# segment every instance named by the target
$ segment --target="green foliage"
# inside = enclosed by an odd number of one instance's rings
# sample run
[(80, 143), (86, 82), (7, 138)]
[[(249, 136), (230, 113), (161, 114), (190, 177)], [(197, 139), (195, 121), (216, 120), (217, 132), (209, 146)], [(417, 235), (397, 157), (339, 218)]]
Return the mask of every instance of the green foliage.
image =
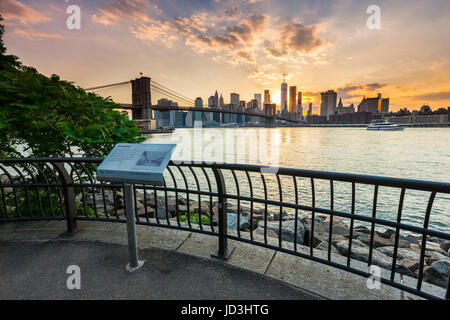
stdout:
[[(114, 110), (121, 107), (108, 98), (104, 98), (92, 93), (87, 93), (81, 88), (61, 79), (56, 75), (47, 77), (39, 73), (34, 68), (23, 66), (15, 56), (5, 54), (6, 50), (3, 43), (4, 26), (0, 25), (0, 157), (24, 157), (22, 151), (17, 148), (18, 144), (24, 146), (27, 155), (37, 157), (51, 157), (72, 156), (76, 154), (81, 154), (86, 157), (103, 157), (107, 155), (116, 143), (141, 143), (146, 139), (140, 135), (140, 129), (128, 117), (127, 113)], [(3, 20), (0, 15), (0, 22)]]
[[(200, 224), (199, 221), (200, 221), (198, 213), (189, 212), (189, 215), (188, 214), (187, 212), (183, 213), (179, 213), (178, 215), (180, 222), (188, 222), (188, 216), (189, 216), (190, 222), (194, 224)], [(211, 223), (211, 219), (207, 216), (203, 215), (201, 219), (202, 223), (202, 225), (210, 225)]]

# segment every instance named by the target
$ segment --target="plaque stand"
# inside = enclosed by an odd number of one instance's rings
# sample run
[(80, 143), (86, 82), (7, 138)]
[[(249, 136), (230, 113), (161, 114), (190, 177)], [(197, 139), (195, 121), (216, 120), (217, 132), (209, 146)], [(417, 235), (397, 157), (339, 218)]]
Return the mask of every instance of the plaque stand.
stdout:
[(138, 257), (137, 238), (136, 229), (135, 206), (134, 199), (133, 184), (129, 184), (125, 183), (124, 186), (125, 212), (127, 220), (128, 247), (129, 251), (129, 262), (126, 267), (129, 272), (133, 272), (137, 270), (144, 265), (144, 261), (139, 261)]

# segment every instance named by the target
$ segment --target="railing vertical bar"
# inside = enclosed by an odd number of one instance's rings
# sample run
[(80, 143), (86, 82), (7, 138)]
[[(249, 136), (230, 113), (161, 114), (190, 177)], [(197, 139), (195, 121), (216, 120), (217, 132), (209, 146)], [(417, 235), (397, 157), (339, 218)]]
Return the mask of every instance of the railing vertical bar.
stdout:
[(310, 255), (313, 256), (313, 251), (314, 237), (314, 233), (315, 213), (315, 187), (314, 178), (311, 177), (310, 181), (311, 181), (312, 202), (312, 207), (313, 209), (311, 213), (311, 228), (309, 245), (310, 247)]
[[(240, 228), (240, 223), (241, 211), (240, 200), (238, 197), (237, 202), (237, 231), (238, 237), (241, 237)], [(240, 196), (240, 189), (238, 181), (236, 175), (235, 170), (231, 170), (232, 176), (233, 176), (236, 188), (236, 193), (239, 198)]]
[[(167, 187), (166, 183), (166, 179), (164, 178), (163, 177), (164, 188), (165, 188), (164, 192), (166, 208), (165, 213), (166, 217), (166, 221), (169, 226), (170, 226), (169, 212), (168, 207), (169, 206), (168, 199)], [(177, 199), (175, 199), (175, 202), (177, 202)]]
[(178, 166), (177, 167), (178, 169), (181, 174), (185, 184), (186, 189), (187, 203), (187, 217), (189, 228), (192, 229), (190, 211), (190, 202), (189, 193), (190, 195), (188, 183), (185, 175), (183, 170)]
[[(423, 278), (424, 266), (425, 252), (427, 239), (427, 235), (422, 233), (421, 250), (420, 260), (419, 267), (419, 272), (417, 284), (417, 290), (421, 290)], [(428, 227), (432, 206), (437, 192), (433, 191), (430, 196), (427, 207), (426, 212), (424, 219), (424, 229), (428, 229)]]
[[(264, 213), (264, 239), (266, 245), (268, 243), (267, 238), (267, 233), (268, 207), (267, 203), (265, 203), (264, 206), (265, 206)], [(267, 202), (268, 199), (267, 186), (264, 174), (260, 173), (262, 181), (263, 181), (264, 193), (264, 198)]]
[(282, 245), (282, 230), (283, 212), (283, 207), (281, 204), (283, 201), (282, 193), (281, 188), (281, 182), (279, 174), (276, 174), (278, 186), (279, 197), (280, 205), (279, 224), (279, 246), (281, 249)]
[[(199, 192), (198, 195), (198, 210), (199, 224), (200, 230), (203, 230), (202, 221), (202, 212), (201, 214), (202, 209), (201, 196)], [(193, 167), (188, 167), (191, 173), (193, 174), (196, 186), (197, 191), (201, 191), (201, 190), (197, 175), (196, 174), (192, 168)]]
[[(400, 230), (398, 226), (396, 229), (394, 244), (393, 253), (393, 259), (391, 273), (391, 281), (394, 281), (395, 276), (396, 262), (397, 262), (398, 246), (399, 240)], [(402, 212), (404, 199), (405, 195), (405, 188), (402, 188), (401, 191), (399, 202), (398, 212), (397, 217), (397, 223), (401, 223)]]
[[(254, 204), (253, 199), (250, 204), (250, 237), (252, 241), (253, 239), (253, 217), (253, 210)], [(254, 199), (253, 198), (253, 188), (251, 178), (247, 170), (246, 172), (246, 176), (249, 184), (250, 190), (250, 198)]]
[(347, 267), (350, 267), (350, 261), (352, 245), (353, 233), (354, 224), (354, 220), (353, 216), (355, 213), (355, 188), (356, 190), (355, 182), (352, 182), (352, 189), (351, 208), (351, 212), (352, 216), (350, 224), (349, 244), (348, 247), (347, 263)]
[[(333, 223), (333, 219), (334, 215), (332, 213), (329, 218), (329, 225), (330, 223), (329, 232), (328, 251), (328, 261), (331, 261), (331, 253), (332, 241)], [(330, 210), (333, 211), (334, 209), (334, 184), (333, 180), (330, 180)]]
[[(210, 196), (210, 218), (210, 223), (211, 231), (214, 232), (214, 225), (213, 227), (214, 222), (214, 218), (213, 203), (213, 198), (211, 194)], [(202, 166), (201, 168), (204, 175), (206, 179), (208, 187), (208, 191), (211, 193), (212, 191), (211, 182), (207, 173), (204, 167)]]
[[(373, 250), (374, 243), (375, 229), (375, 223), (373, 222), (372, 221), (371, 226), (370, 243), (369, 247), (368, 266), (371, 266), (372, 264)], [(373, 204), (372, 217), (375, 218), (376, 218), (377, 201), (378, 195), (378, 185), (375, 185), (374, 192)]]
[[(294, 236), (294, 251), (297, 251), (297, 247), (298, 227), (298, 208), (295, 208), (295, 222), (294, 229), (295, 227)], [(294, 186), (295, 200), (295, 204), (298, 205), (298, 190), (297, 179), (294, 175), (293, 177)]]
[(181, 226), (179, 214), (179, 210), (178, 195), (178, 188), (176, 180), (172, 170), (169, 165), (167, 168), (167, 169), (174, 183), (174, 186), (176, 190), (175, 192), (176, 204), (176, 215), (177, 223), (179, 227)]
[(117, 192), (115, 187), (112, 187), (113, 196), (114, 212), (117, 220), (120, 220), (118, 213), (117, 196)]

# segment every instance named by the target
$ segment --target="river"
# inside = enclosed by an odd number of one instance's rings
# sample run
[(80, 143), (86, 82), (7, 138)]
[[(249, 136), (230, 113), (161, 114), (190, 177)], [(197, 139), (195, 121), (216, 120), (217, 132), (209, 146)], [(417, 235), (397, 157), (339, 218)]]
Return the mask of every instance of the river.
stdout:
[[(246, 163), (315, 170), (363, 174), (414, 179), (450, 182), (450, 130), (446, 128), (408, 128), (403, 131), (385, 132), (368, 131), (364, 128), (225, 128), (220, 129), (178, 129), (172, 134), (153, 135), (145, 143), (176, 143), (177, 147), (173, 159), (186, 161), (195, 160)], [(423, 222), (423, 217), (429, 195), (423, 192), (408, 191), (405, 198), (404, 221), (420, 226)], [(450, 197), (438, 194), (432, 212), (430, 226), (446, 232), (450, 232)], [(396, 218), (400, 190), (389, 188), (380, 188), (377, 216), (391, 220)], [(372, 210), (373, 190), (366, 186), (358, 186), (356, 212), (370, 215)], [(336, 209), (348, 210), (351, 188), (350, 184), (335, 185), (336, 199)], [(329, 194), (328, 184), (318, 183), (317, 188), (318, 198), (317, 206), (327, 206)], [(285, 187), (282, 192), (292, 195), (292, 187)], [(305, 192), (305, 202), (309, 199), (308, 192)]]

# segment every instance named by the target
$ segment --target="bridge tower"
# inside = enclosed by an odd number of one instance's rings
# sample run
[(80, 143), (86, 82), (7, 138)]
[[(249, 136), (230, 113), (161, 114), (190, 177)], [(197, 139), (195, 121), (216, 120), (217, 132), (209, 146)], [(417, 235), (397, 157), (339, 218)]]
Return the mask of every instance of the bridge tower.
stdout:
[(143, 77), (131, 80), (132, 88), (132, 120), (147, 120), (152, 119), (151, 98), (151, 85), (150, 87), (151, 78), (147, 77)]

